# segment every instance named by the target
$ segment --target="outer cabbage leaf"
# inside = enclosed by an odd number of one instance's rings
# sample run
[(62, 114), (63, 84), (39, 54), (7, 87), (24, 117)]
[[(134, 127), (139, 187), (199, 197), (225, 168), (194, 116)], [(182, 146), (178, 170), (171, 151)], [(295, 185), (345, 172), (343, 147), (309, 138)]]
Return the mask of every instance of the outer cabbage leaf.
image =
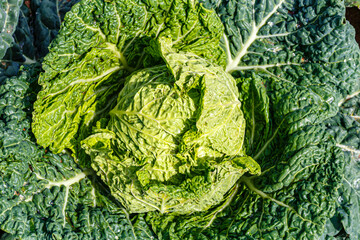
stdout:
[(259, 174), (261, 169), (254, 160), (243, 154), (242, 147), (245, 127), (245, 123), (235, 81), (230, 74), (225, 73), (221, 67), (215, 66), (194, 54), (172, 52), (171, 42), (161, 38), (161, 50), (168, 66), (161, 66), (143, 69), (132, 74), (127, 80), (124, 87), (119, 94), (117, 104), (110, 112), (110, 119), (106, 129), (97, 129), (94, 134), (82, 141), (83, 146), (92, 157), (92, 166), (110, 188), (113, 196), (117, 197), (130, 212), (145, 212), (157, 210), (162, 213), (171, 212), (186, 214), (205, 210), (221, 202), (224, 196), (244, 173)]
[(1, 58), (2, 60), (5, 55), (7, 50), (11, 47), (13, 43), (13, 39), (12, 35), (15, 31), (18, 21), (19, 14), (20, 10), (20, 7), (23, 1), (21, 0), (10, 0), (8, 1), (2, 1), (0, 4), (0, 60)]
[[(289, 135), (280, 133), (269, 143), (263, 144), (273, 153), (267, 155), (267, 164), (260, 158), (266, 168), (260, 176), (248, 177), (244, 175), (228, 195), (223, 203), (205, 212), (190, 216), (162, 215), (158, 213), (149, 213), (147, 219), (158, 236), (162, 239), (177, 239), (181, 238), (188, 239), (318, 239), (324, 230), (327, 219), (335, 213), (335, 201), (337, 197), (337, 190), (341, 184), (344, 162), (343, 153), (336, 145), (334, 140), (327, 132), (327, 127), (323, 124), (321, 125), (307, 126)], [(257, 92), (262, 91), (253, 89), (249, 92)], [(259, 108), (260, 113), (266, 106)]]
[[(146, 219), (160, 238), (186, 238), (219, 239), (223, 238), (246, 239), (316, 239), (323, 233), (327, 219), (334, 214), (334, 204), (337, 196), (336, 191), (342, 180), (343, 155), (335, 145), (333, 138), (327, 131), (327, 126), (320, 124), (326, 119), (335, 115), (338, 110), (338, 104), (359, 91), (359, 49), (354, 40), (354, 30), (344, 19), (344, 7), (342, 2), (325, 0), (309, 1), (265, 1), (219, 1), (207, 2), (206, 6), (215, 8), (224, 23), (225, 31), (222, 44), (227, 54), (227, 70), (237, 77), (246, 78), (238, 80), (240, 89), (247, 89), (249, 95), (242, 94), (244, 112), (247, 123), (252, 120), (252, 116), (259, 116), (261, 122), (247, 130), (245, 145), (247, 150), (261, 165), (265, 174), (255, 178), (244, 177), (229, 194), (224, 203), (204, 213), (194, 214), (190, 217), (182, 217), (172, 214), (149, 213)], [(253, 99), (260, 101), (254, 115), (249, 113), (254, 103)], [(257, 80), (252, 79), (255, 72)], [(267, 108), (270, 114), (267, 120)]]
[[(2, 64), (0, 68), (0, 82), (4, 81), (7, 78), (18, 75), (19, 67), (23, 64), (30, 64), (43, 61), (42, 59), (48, 51), (49, 43), (57, 34), (60, 27), (60, 23), (63, 19), (65, 14), (78, 0), (58, 1), (47, 0), (41, 1), (34, 0), (23, 3), (21, 8), (13, 6), (9, 7), (9, 12), (10, 10), (14, 19), (18, 15), (19, 19), (13, 26), (12, 32), (8, 34), (11, 39), (11, 48), (6, 49), (6, 54), (2, 60)], [(3, 17), (10, 17), (5, 14)], [(22, 3), (21, 0), (18, 4)], [(13, 21), (8, 21), (9, 23)]]
[(152, 233), (141, 216), (131, 216), (113, 199), (108, 197), (107, 188), (102, 187), (102, 183), (96, 180), (96, 175), (89, 171), (85, 171), (79, 168), (71, 157), (63, 154), (57, 155), (49, 153), (35, 144), (30, 128), (29, 109), (31, 109), (32, 98), (33, 94), (29, 87), (28, 74), (24, 73), (19, 77), (13, 77), (0, 86), (0, 143), (1, 147), (0, 154), (0, 229), (17, 238), (26, 239), (105, 239), (109, 238), (120, 239), (153, 239)]
[(129, 238), (134, 238), (138, 235), (146, 235), (151, 238), (151, 230), (143, 223), (139, 224), (133, 224), (126, 211), (121, 206), (101, 195), (89, 179), (85, 172), (78, 168), (71, 157), (65, 155), (61, 156), (55, 156), (50, 153), (40, 158), (26, 162), (7, 159), (1, 162), (1, 168), (2, 176), (1, 180), (0, 217), (1, 229), (24, 239), (47, 239), (51, 238), (68, 239), (78, 237), (82, 239)]
[(260, 177), (242, 177), (239, 183), (230, 194), (227, 201), (207, 212), (191, 216), (161, 215), (157, 213), (148, 214), (148, 219), (157, 234), (163, 238), (240, 239), (315, 239), (320, 238), (325, 229), (326, 222), (335, 212), (335, 202), (338, 196), (337, 190), (341, 185), (345, 160), (342, 152), (331, 135), (327, 131), (327, 126), (322, 122), (337, 114), (339, 105), (346, 99), (358, 93), (360, 86), (359, 77), (359, 48), (354, 38), (354, 30), (344, 19), (344, 4), (336, 1), (267, 1), (206, 1), (205, 5), (216, 10), (226, 28), (222, 43), (227, 56), (227, 65), (226, 70), (238, 79), (245, 116), (247, 123), (245, 147), (250, 155), (260, 163), (263, 173)]
[[(290, 128), (290, 133), (303, 125), (320, 123), (325, 119), (335, 115), (338, 109), (337, 104), (348, 95), (352, 94), (360, 89), (358, 64), (359, 66), (359, 47), (354, 38), (354, 29), (345, 19), (345, 8), (343, 2), (328, 0), (307, 1), (297, 0), (270, 0), (252, 1), (205, 1), (206, 6), (215, 8), (225, 27), (225, 32), (222, 43), (227, 55), (227, 63), (226, 70), (239, 77), (248, 77), (255, 73), (262, 77), (271, 101), (274, 102), (275, 124), (279, 125), (283, 121), (282, 128)], [(284, 114), (288, 116), (284, 121)], [(288, 98), (293, 98), (289, 102)]]
[(360, 122), (360, 97), (359, 93), (357, 93), (353, 96), (349, 96), (345, 101), (341, 102), (340, 111), (341, 115), (348, 116), (352, 119), (356, 120), (356, 121)]
[(121, 88), (126, 77), (136, 70), (164, 62), (150, 43), (160, 36), (169, 36), (173, 41), (173, 47), (178, 50), (193, 52), (217, 62), (222, 62), (222, 52), (218, 46), (219, 39), (223, 28), (215, 14), (192, 1), (175, 0), (171, 1), (92, 1), (84, 0), (72, 8), (65, 18), (62, 29), (50, 48), (50, 53), (46, 56), (43, 66), (45, 73), (40, 76), (39, 83), (43, 86), (43, 90), (39, 93), (35, 108), (33, 130), (39, 144), (48, 147), (56, 153), (68, 148), (76, 152), (79, 141), (88, 135), (89, 126), (102, 115), (114, 107), (116, 96)]
[(359, 162), (360, 154), (360, 125), (357, 115), (351, 115), (358, 111), (359, 97), (355, 96), (342, 104), (340, 114), (327, 121), (329, 130), (328, 130), (335, 138), (339, 147), (345, 152), (346, 160), (345, 172), (342, 185), (339, 191), (339, 197), (337, 200), (337, 210), (334, 216), (330, 220), (328, 224), (329, 226), (326, 235), (331, 236), (337, 236), (342, 230), (347, 234), (349, 239), (360, 239), (360, 221), (359, 217), (360, 209), (360, 166)]
[(60, 25), (63, 20), (65, 15), (78, 0), (61, 1), (51, 0), (32, 0), (22, 5), (20, 9), (19, 19), (14, 36), (14, 44), (9, 53), (8, 51), (7, 58), (11, 61), (15, 61), (22, 62), (27, 64), (39, 61), (39, 63), (48, 52), (48, 48), (50, 43), (57, 35), (60, 28)]

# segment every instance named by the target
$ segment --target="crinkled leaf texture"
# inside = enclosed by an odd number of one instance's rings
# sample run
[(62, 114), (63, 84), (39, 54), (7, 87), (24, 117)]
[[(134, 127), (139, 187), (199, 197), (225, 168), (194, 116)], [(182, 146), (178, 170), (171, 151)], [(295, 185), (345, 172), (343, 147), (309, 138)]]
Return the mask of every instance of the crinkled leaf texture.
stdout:
[(31, 93), (28, 80), (28, 74), (24, 73), (20, 76), (9, 79), (0, 87), (0, 142), (1, 146), (0, 155), (0, 228), (17, 238), (26, 239), (131, 239), (152, 238), (152, 233), (141, 216), (130, 216), (107, 192), (100, 182), (96, 180), (96, 175), (91, 172), (80, 169), (73, 159), (65, 154), (55, 155), (51, 153), (45, 153), (45, 150), (36, 145), (31, 135), (29, 118), (27, 110), (31, 99)]
[(0, 59), (3, 59), (7, 51), (12, 45), (14, 40), (12, 35), (15, 31), (18, 21), (20, 9), (20, 5), (21, 6), (23, 1), (21, 0), (5, 0), (0, 3)]
[(26, 63), (26, 64), (38, 61), (42, 61), (43, 57), (48, 53), (48, 48), (50, 43), (57, 35), (60, 28), (60, 25), (64, 19), (65, 14), (70, 10), (72, 6), (80, 0), (32, 0), (23, 4), (20, 9), (19, 20), (17, 24), (16, 30), (13, 35), (14, 39), (14, 45), (7, 54), (7, 58), (11, 61), (16, 61)]
[(351, 96), (358, 94), (360, 88), (359, 47), (355, 41), (354, 30), (344, 18), (345, 7), (342, 2), (325, 0), (311, 1), (268, 0), (264, 1), (233, 1), (208, 1), (203, 4), (216, 10), (226, 29), (221, 43), (227, 55), (226, 70), (238, 79), (239, 86), (244, 115), (247, 123), (245, 145), (248, 155), (252, 156), (261, 166), (263, 174), (257, 177), (242, 177), (225, 202), (212, 210), (195, 215), (181, 217), (172, 215), (162, 216), (157, 213), (148, 214), (147, 218), (156, 233), (163, 239), (287, 239), (319, 239), (324, 232), (327, 221), (335, 212), (335, 204), (342, 181), (346, 160), (333, 135), (328, 132), (328, 128), (324, 121), (337, 114), (339, 105)]
[[(216, 10), (225, 28), (222, 45), (227, 57), (226, 70), (237, 78), (244, 115), (247, 125), (244, 144), (247, 155), (252, 156), (261, 166), (263, 173), (257, 177), (244, 177), (231, 189), (223, 203), (205, 212), (184, 216), (154, 212), (142, 215), (159, 239), (318, 239), (324, 232), (327, 221), (335, 212), (335, 203), (338, 198), (339, 187), (343, 186), (343, 167), (348, 158), (339, 147), (337, 139), (329, 130), (324, 121), (337, 115), (339, 104), (359, 91), (359, 48), (354, 39), (354, 30), (344, 19), (344, 4), (338, 1), (326, 0), (307, 1), (287, 0), (231, 1), (207, 1), (205, 5)], [(109, 53), (114, 49), (100, 44), (114, 43), (112, 36), (116, 36), (120, 25), (118, 20), (102, 22), (96, 17), (102, 15), (106, 19), (113, 19), (116, 15), (105, 12), (94, 12), (94, 5), (105, 6), (104, 11), (114, 6), (109, 2), (92, 1), (89, 7), (79, 12), (80, 5), (68, 16), (69, 22), (64, 24), (64, 29), (54, 44), (44, 67), (46, 72), (40, 77), (44, 90), (39, 100), (38, 109), (44, 103), (44, 110), (38, 110), (46, 126), (38, 130), (37, 138), (44, 133), (44, 143), (49, 143), (55, 151), (63, 148), (52, 142), (50, 134), (45, 132), (48, 126), (54, 126), (56, 136), (66, 143), (64, 148), (72, 148), (77, 135), (87, 135), (78, 130), (82, 125), (95, 120), (86, 118), (86, 110), (91, 109), (106, 112), (114, 107), (119, 86), (111, 92), (102, 96), (112, 96), (102, 99), (98, 93), (114, 86), (114, 81), (129, 76), (132, 68), (150, 67), (162, 61), (151, 46), (147, 37), (156, 36), (158, 32), (149, 30), (143, 42), (136, 42), (137, 38), (131, 37), (115, 41), (123, 55), (114, 56)], [(148, 2), (143, 9), (149, 9), (149, 21), (157, 26), (166, 26), (155, 13), (164, 11), (154, 10)], [(129, 68), (114, 70), (115, 76), (103, 65), (124, 68), (121, 56), (125, 56)], [(135, 13), (145, 2), (135, 6), (126, 2), (129, 9)], [(202, 55), (192, 50), (193, 44), (189, 41), (190, 49), (174, 48)], [(213, 47), (216, 56), (212, 59), (219, 59), (214, 45), (210, 44), (203, 48)], [(343, 191), (352, 199), (351, 187)], [(45, 117), (47, 108), (55, 121)], [(62, 107), (65, 103), (71, 103), (69, 109)], [(99, 82), (104, 82), (103, 87), (96, 88)], [(92, 78), (95, 87), (86, 80)], [(60, 89), (72, 90), (65, 94)], [(91, 107), (96, 100), (98, 108)], [(93, 21), (89, 25), (83, 19)], [(75, 125), (62, 127), (66, 123)], [(69, 84), (75, 78), (75, 85)], [(119, 20), (129, 22), (126, 18)], [(124, 24), (125, 30), (130, 27)], [(129, 24), (136, 26), (137, 22)], [(140, 19), (145, 15), (139, 14)], [(113, 24), (118, 27), (110, 28)]]
[(359, 112), (359, 96), (354, 96), (342, 104), (340, 112), (334, 117), (327, 121), (328, 130), (335, 138), (338, 146), (345, 152), (346, 162), (345, 171), (342, 185), (339, 189), (339, 197), (337, 200), (336, 214), (329, 220), (324, 238), (331, 236), (341, 236), (343, 230), (350, 240), (360, 239), (360, 221), (359, 217), (360, 209), (360, 166), (359, 162), (360, 154), (360, 126), (358, 114)]
[(127, 79), (124, 87), (119, 94), (116, 107), (110, 111), (110, 119), (106, 129), (97, 129), (95, 134), (85, 139), (82, 143), (88, 154), (92, 156), (92, 166), (109, 186), (113, 195), (118, 198), (130, 212), (145, 212), (157, 210), (162, 213), (170, 212), (184, 214), (206, 210), (222, 201), (224, 196), (244, 173), (259, 174), (261, 169), (252, 158), (244, 155), (242, 146), (245, 133), (245, 120), (242, 112), (235, 80), (220, 67), (212, 64), (194, 54), (176, 53), (171, 48), (171, 41), (160, 38), (161, 52), (168, 65), (148, 68), (136, 72)]
[(324, 124), (319, 125), (307, 126), (289, 135), (285, 140), (283, 136), (275, 137), (269, 145), (273, 152), (273, 157), (267, 156), (268, 160), (273, 162), (273, 166), (266, 168), (260, 177), (242, 177), (229, 194), (225, 202), (212, 210), (195, 215), (181, 217), (172, 215), (162, 216), (154, 213), (148, 214), (147, 219), (151, 223), (155, 232), (164, 239), (191, 238), (220, 239), (316, 239), (322, 234), (326, 221), (334, 212), (335, 208), (334, 204), (337, 194), (337, 188), (340, 186), (344, 164), (343, 152), (336, 147), (335, 143)]
[(34, 0), (24, 3), (21, 1), (3, 2), (1, 8), (2, 13), (1, 15), (3, 24), (1, 32), (1, 44), (5, 46), (0, 51), (0, 58), (10, 64), (13, 62), (19, 62), (29, 64), (37, 61), (41, 61), (44, 56), (48, 53), (48, 49), (50, 42), (54, 39), (58, 32), (65, 15), (78, 0), (65, 1), (47, 0)]
[(75, 5), (66, 16), (62, 29), (50, 48), (50, 53), (46, 56), (43, 66), (45, 72), (40, 77), (39, 82), (43, 87), (36, 102), (33, 123), (33, 131), (39, 144), (48, 147), (57, 154), (67, 147), (77, 153), (79, 145), (79, 141), (88, 135), (91, 128), (92, 123), (100, 117), (108, 114), (109, 110), (113, 108), (119, 91), (122, 87), (126, 77), (136, 70), (155, 65), (163, 62), (157, 51), (150, 43), (161, 36), (170, 37), (173, 41), (173, 47), (180, 51), (189, 51), (217, 62), (224, 60), (222, 52), (218, 44), (223, 27), (214, 12), (207, 10), (194, 1), (175, 0), (171, 1), (104, 1), (100, 0), (94, 1), (83, 0), (80, 4)]
[[(68, 0), (64, 1), (48, 0), (33, 0), (24, 2), (20, 8), (13, 6), (9, 7), (12, 13), (12, 18), (18, 17), (18, 19), (14, 25), (13, 21), (8, 19), (7, 24), (12, 24), (8, 34), (11, 38), (11, 47), (7, 49), (5, 54), (2, 59), (2, 64), (0, 67), (0, 82), (4, 81), (6, 78), (18, 75), (20, 64), (29, 64), (42, 61), (43, 57), (48, 53), (48, 48), (50, 43), (56, 36), (60, 28), (60, 24), (63, 20), (65, 15), (78, 0)], [(19, 7), (23, 1), (18, 2)], [(1, 16), (10, 18), (5, 14)]]

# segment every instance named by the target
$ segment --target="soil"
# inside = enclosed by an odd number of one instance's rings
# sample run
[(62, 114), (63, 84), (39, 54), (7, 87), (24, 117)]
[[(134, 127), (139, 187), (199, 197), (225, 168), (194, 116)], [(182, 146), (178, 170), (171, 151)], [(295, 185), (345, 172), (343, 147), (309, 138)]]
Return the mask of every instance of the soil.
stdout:
[(356, 33), (356, 40), (360, 45), (360, 9), (359, 9), (355, 7), (351, 7), (346, 9), (346, 17), (349, 22), (355, 27)]

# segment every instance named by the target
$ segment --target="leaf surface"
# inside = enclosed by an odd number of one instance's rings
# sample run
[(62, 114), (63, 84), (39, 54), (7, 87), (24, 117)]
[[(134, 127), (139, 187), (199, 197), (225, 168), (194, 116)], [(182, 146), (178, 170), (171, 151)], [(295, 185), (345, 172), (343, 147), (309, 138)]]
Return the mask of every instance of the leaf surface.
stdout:
[(43, 146), (49, 146), (52, 151), (59, 152), (66, 148), (75, 151), (79, 141), (87, 135), (92, 123), (113, 108), (117, 94), (122, 87), (126, 77), (136, 70), (142, 68), (162, 64), (162, 60), (150, 43), (160, 36), (168, 36), (173, 40), (174, 48), (183, 51), (190, 51), (213, 60), (221, 62), (222, 52), (217, 45), (223, 28), (214, 14), (194, 2), (178, 1), (160, 2), (155, 1), (149, 2), (117, 1), (111, 2), (95, 1), (83, 1), (77, 5), (67, 14), (63, 29), (50, 48), (50, 52), (45, 59), (43, 66), (45, 73), (40, 76), (39, 83), (43, 86), (43, 90), (39, 93), (35, 108), (33, 130), (39, 144)]
[(17, 25), (20, 9), (20, 7), (23, 1), (21, 0), (10, 0), (8, 1), (2, 1), (0, 4), (0, 60), (1, 58), (2, 60), (6, 53), (7, 49), (11, 47), (13, 43), (13, 39), (12, 35), (15, 31)]
[(140, 216), (131, 216), (115, 200), (110, 197), (102, 183), (96, 179), (96, 175), (89, 170), (82, 170), (71, 157), (65, 154), (55, 155), (51, 153), (45, 153), (45, 150), (36, 145), (31, 135), (29, 116), (26, 110), (31, 102), (31, 92), (29, 88), (28, 74), (24, 72), (21, 76), (8, 79), (0, 88), (0, 142), (1, 146), (0, 157), (0, 227), (4, 231), (22, 239), (47, 239), (51, 238), (64, 239), (80, 238), (85, 239), (103, 239), (107, 238), (122, 239), (152, 239), (152, 232)]

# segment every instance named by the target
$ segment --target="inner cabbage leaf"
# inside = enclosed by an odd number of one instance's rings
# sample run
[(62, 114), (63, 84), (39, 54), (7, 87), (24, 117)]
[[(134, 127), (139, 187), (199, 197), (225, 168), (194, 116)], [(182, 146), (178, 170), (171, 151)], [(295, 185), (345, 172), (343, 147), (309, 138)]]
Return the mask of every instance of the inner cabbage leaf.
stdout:
[(171, 52), (171, 41), (160, 39), (162, 52), (167, 65), (144, 69), (132, 74), (127, 80), (118, 97), (117, 104), (110, 112), (110, 119), (105, 130), (100, 127), (107, 119), (99, 122), (94, 134), (82, 141), (82, 146), (92, 158), (92, 166), (110, 187), (112, 194), (120, 200), (122, 204), (132, 212), (144, 212), (157, 210), (162, 213), (173, 212), (184, 214), (206, 210), (222, 201), (224, 196), (244, 173), (260, 174), (260, 167), (252, 158), (245, 155), (242, 147), (245, 133), (245, 120), (242, 112), (235, 80), (221, 68), (193, 54)]
[(67, 13), (65, 20), (57, 38), (51, 44), (49, 53), (45, 58), (42, 66), (45, 72), (39, 76), (39, 84), (43, 87), (34, 106), (33, 131), (39, 145), (50, 148), (54, 153), (58, 153), (67, 148), (74, 152), (78, 152), (79, 142), (89, 134), (92, 124), (101, 117), (107, 114), (116, 104), (116, 98), (124, 83), (127, 76), (137, 70), (148, 67), (155, 66), (164, 62), (156, 50), (152, 49), (151, 42), (162, 36), (171, 38), (175, 49), (183, 51), (190, 51), (220, 64), (224, 63), (223, 52), (218, 44), (222, 33), (223, 27), (214, 12), (206, 9), (194, 1), (185, 1), (181, 0), (171, 1), (94, 1), (86, 0), (76, 5)]

